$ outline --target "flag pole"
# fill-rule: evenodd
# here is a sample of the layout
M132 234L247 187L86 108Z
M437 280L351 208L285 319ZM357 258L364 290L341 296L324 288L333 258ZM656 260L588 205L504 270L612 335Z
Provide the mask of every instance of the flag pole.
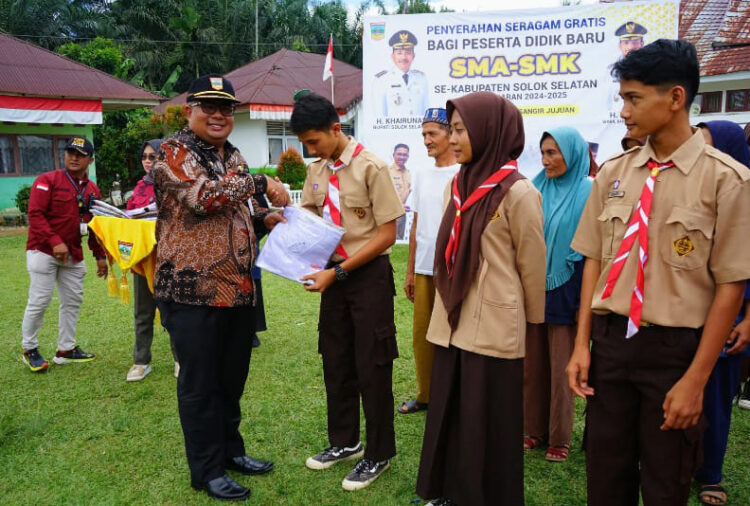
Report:
M335 109L334 90L334 76L332 72L331 77L331 101ZM332 46L332 34L331 32L329 40L331 41L331 48ZM333 62L333 54L331 54L331 59Z

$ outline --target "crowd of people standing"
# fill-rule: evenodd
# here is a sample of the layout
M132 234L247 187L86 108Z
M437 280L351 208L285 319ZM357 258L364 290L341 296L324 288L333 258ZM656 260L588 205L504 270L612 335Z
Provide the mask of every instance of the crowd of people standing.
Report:
M520 505L524 503L524 452L545 446L545 459L559 463L569 459L576 395L586 399L585 450L588 505L686 504L693 479L700 484L699 499L706 504L726 504L728 494L721 484L733 399L739 393L742 357L750 340L750 259L738 255L750 230L750 154L746 134L735 123L716 121L690 127L688 109L699 87L698 64L694 47L685 41L659 40L625 56L612 67L624 102L621 114L628 129L622 152L597 167L581 134L567 125L551 128L539 138L543 169L530 181L517 170L525 139L522 115L511 101L489 92L472 93L425 112L422 128L425 147L436 165L418 174L404 292L414 304L413 337L417 392L395 409L392 384L393 362L398 356L393 301L397 289L389 256L404 209L386 163L343 132L332 102L313 93L299 94L292 113L291 128L315 160L308 168L300 206L346 230L326 268L302 278L305 290L321 294L318 330L327 405L327 446L304 462L307 468L321 472L345 461L354 461L341 486L352 491L367 487L387 471L397 451L393 415L427 411L415 491L432 505ZM193 81L186 100L187 127L169 138L144 142L141 155L145 173L130 204L158 206L156 267L152 293L146 278L136 280L134 363L126 380L139 382L149 373L155 309L169 334L176 366L178 407L192 487L220 500L246 500L251 492L226 472L254 475L272 472L274 463L247 456L240 429L240 403L262 307L259 277L253 273L259 238L285 220L282 212L272 212L263 199L280 208L291 202L280 182L251 172L239 151L229 142L236 101L231 81L214 74ZM94 360L95 355L81 350L74 338L85 270L80 243L90 216L86 203L100 192L85 174L94 152L88 139L74 138L65 149L65 170L39 176L31 190L27 263L31 282L23 329L23 358L34 373L48 368L35 338L56 282L61 295L57 364ZM108 273L102 247L88 235L100 277ZM365 441L360 441L360 399L365 417Z

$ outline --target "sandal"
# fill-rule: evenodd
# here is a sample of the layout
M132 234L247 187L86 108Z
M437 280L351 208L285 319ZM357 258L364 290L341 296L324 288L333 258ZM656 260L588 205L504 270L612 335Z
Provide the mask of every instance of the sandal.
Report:
M398 409L398 412L402 414L407 414L414 413L420 411L427 410L428 406L428 403L422 403L415 400L417 399L411 399L411 400L403 402Z
M524 451L527 451L535 449L541 445L542 441L540 438L532 436L525 436L523 439L523 445Z
M721 484L715 484L711 485L701 485L698 495L699 502L705 505L722 506L727 504L728 496L725 490Z
M545 459L550 462L563 462L569 459L569 448L566 446L549 446L545 454Z

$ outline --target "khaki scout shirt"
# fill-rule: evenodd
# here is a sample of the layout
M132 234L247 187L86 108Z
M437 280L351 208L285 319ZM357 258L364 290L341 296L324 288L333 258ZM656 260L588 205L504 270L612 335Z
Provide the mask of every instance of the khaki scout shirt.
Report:
M697 131L667 159L658 160L650 144L624 152L605 162L595 179L571 246L584 256L601 261L601 273L596 285L592 306L593 311L600 314L612 312L625 316L629 314L631 295L636 279L639 245L636 239L611 296L605 300L601 298L607 276L649 172L646 165L650 158L660 162L672 161L677 165L662 172L656 180L648 230L649 256L645 269L645 293L642 321L666 326L698 328L703 325L714 296L715 285L750 279L750 191L750 170L729 156L705 144L701 131Z
M339 158L346 166L337 172L339 183L342 226L345 230L341 243L350 257L376 235L379 226L394 220L404 214L404 209L393 184L386 163L365 148L358 156L351 158L358 142L349 136L349 142ZM319 159L309 164L302 194L301 207L309 211L321 216L328 189L329 178L332 173L329 167L330 160ZM392 250L388 249L381 254L388 254Z
M528 179L521 179L511 186L481 236L480 264L476 275L462 304L458 325L452 333L446 310L439 293L435 293L435 301L426 339L436 345L447 347L451 345L477 354L506 359L521 358L525 356L526 323L543 323L545 312L546 250L543 230L543 217L540 194ZM450 206L450 184L447 184L444 202Z
M388 168L395 187L402 204L405 204L411 190L411 175L408 169L401 169L394 163Z

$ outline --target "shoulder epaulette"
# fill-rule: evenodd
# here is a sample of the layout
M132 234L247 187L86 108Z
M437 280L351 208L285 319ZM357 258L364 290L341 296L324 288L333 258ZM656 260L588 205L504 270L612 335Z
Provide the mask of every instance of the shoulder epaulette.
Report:
M735 171L743 182L750 179L750 169L727 154L711 146L707 146L706 153L709 157L713 158L721 162Z

